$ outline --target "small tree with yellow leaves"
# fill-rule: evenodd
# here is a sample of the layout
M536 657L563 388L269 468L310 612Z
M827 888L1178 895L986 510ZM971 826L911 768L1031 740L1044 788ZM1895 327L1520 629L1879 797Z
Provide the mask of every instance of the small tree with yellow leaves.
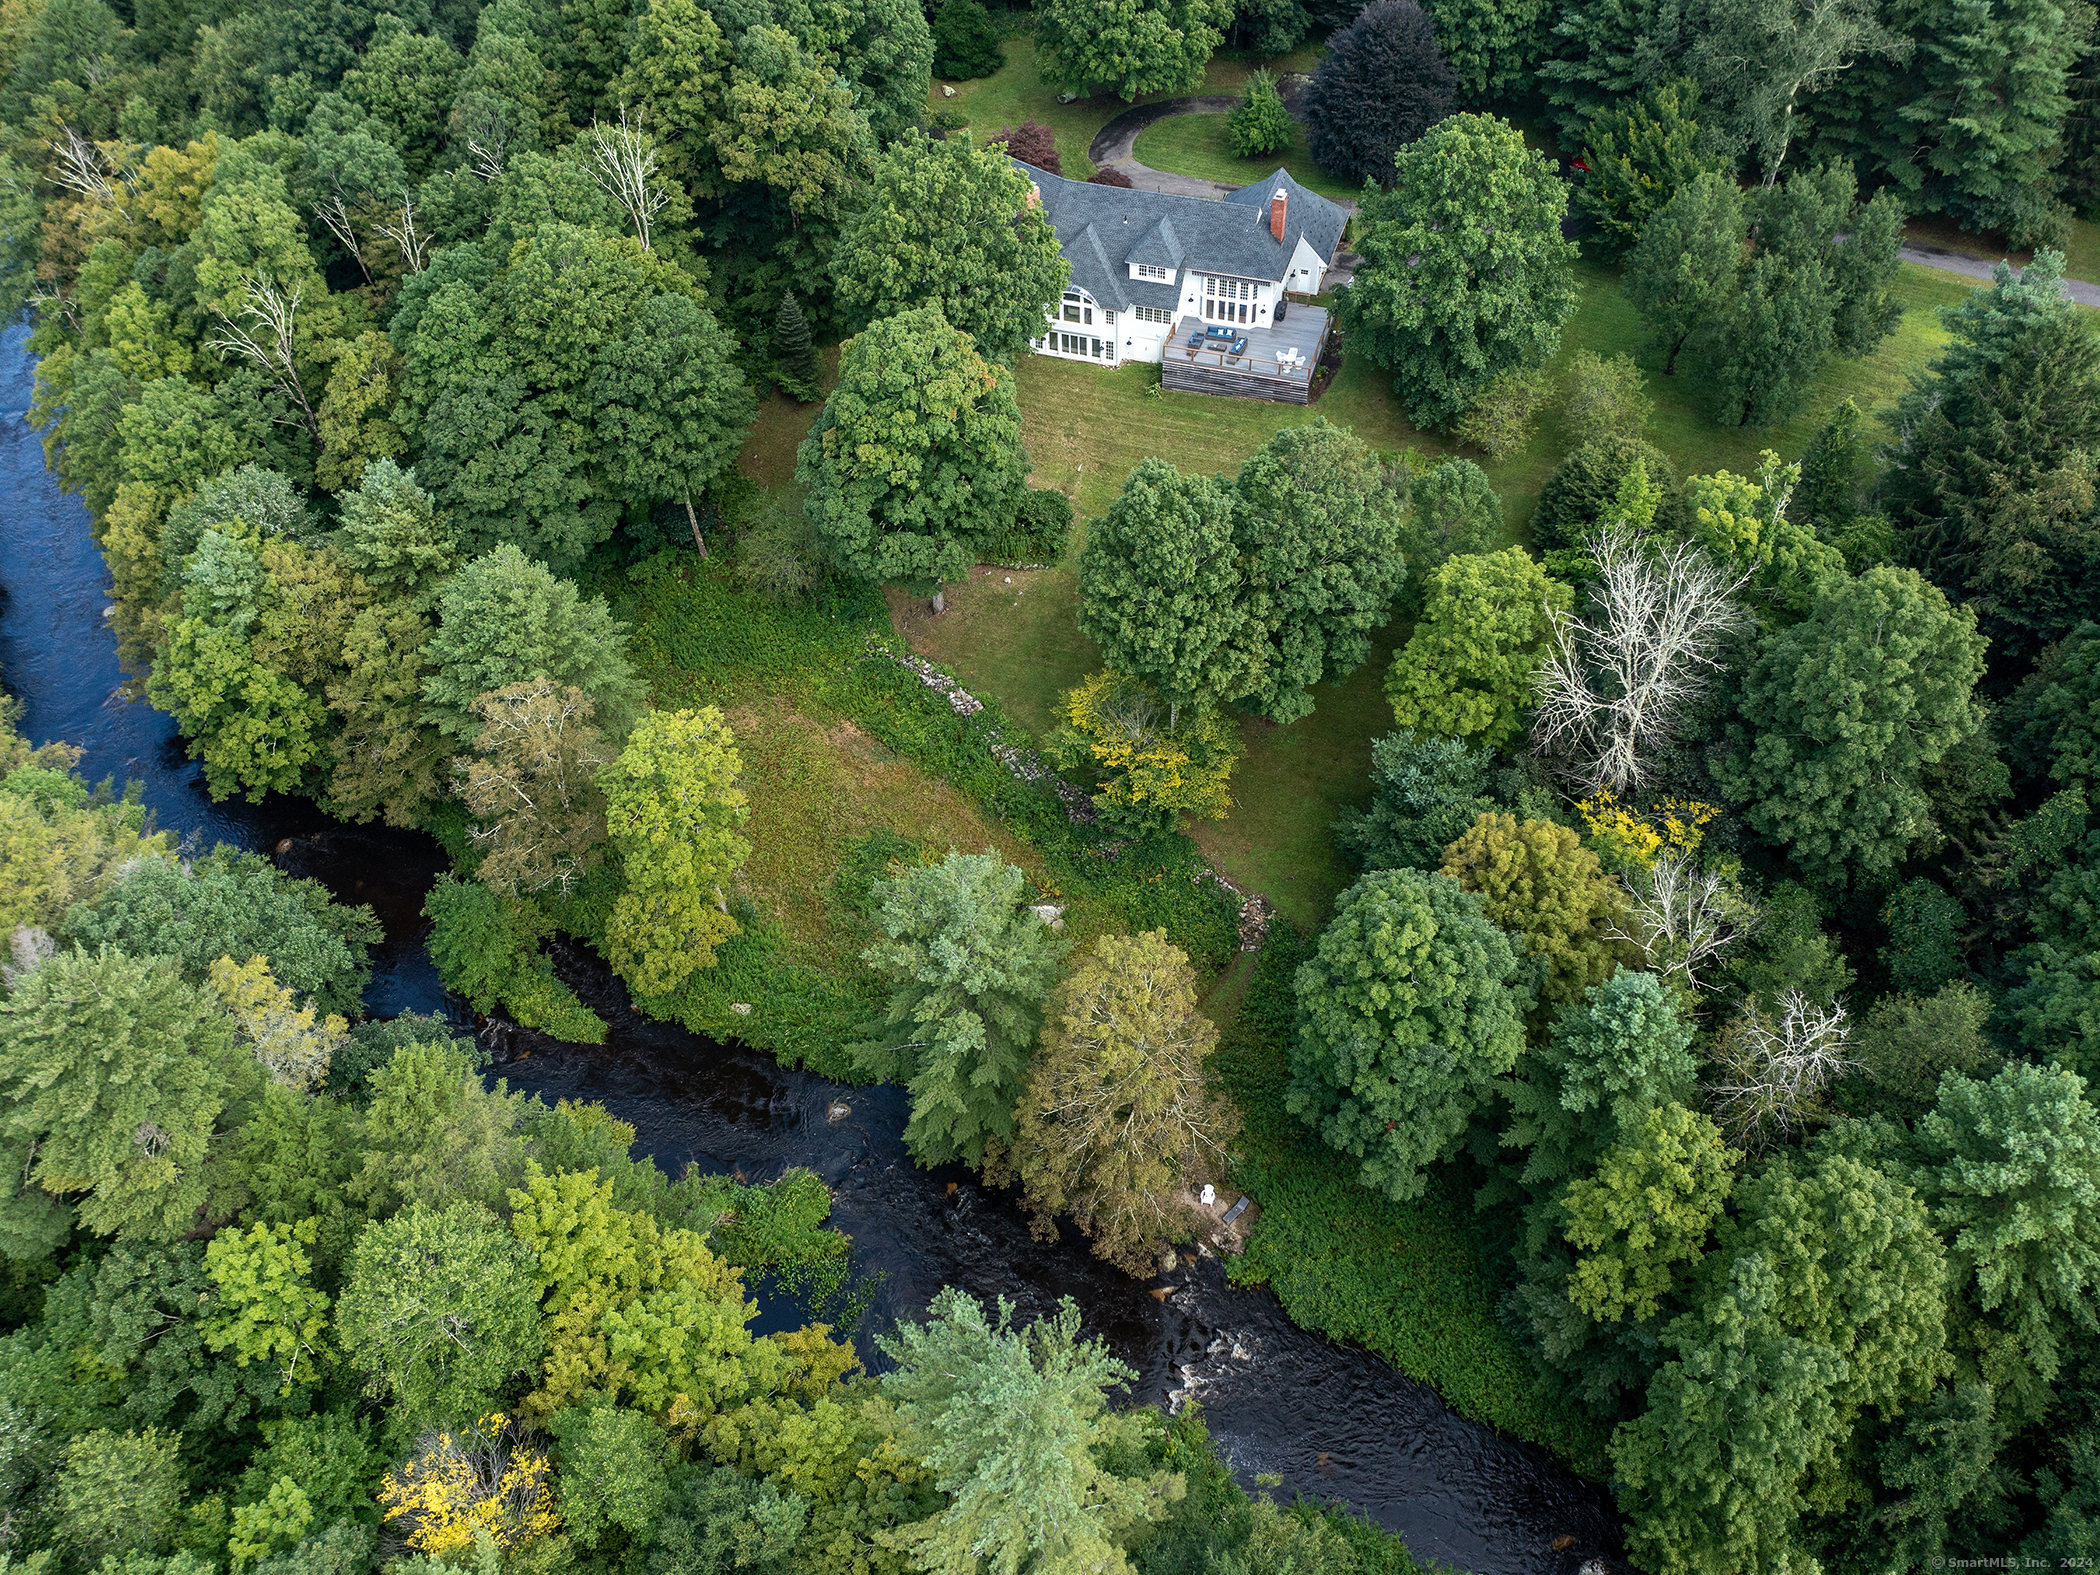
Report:
M653 714L639 723L617 761L600 773L608 829L621 857L627 887L614 906L606 936L608 958L638 992L661 995L676 989L694 969L714 966L716 948L740 931L728 912L723 887L751 852L739 829L748 816L745 793L736 785L743 766L732 733L717 707Z
M1061 770L1090 766L1099 774L1100 788L1092 799L1102 819L1119 830L1139 837L1167 828L1181 813L1204 819L1222 819L1230 809L1229 780L1241 751L1237 728L1208 704L1182 708L1178 715L1151 684L1105 669L1061 697L1060 724L1045 741L1045 752Z
M258 955L241 964L223 956L209 966L208 985L226 1006L255 1057L277 1083L308 1092L325 1078L335 1054L349 1042L348 1024L342 1016L331 1013L317 1023L314 1005L296 1006L293 991L276 983L265 958Z
M386 1516L414 1551L439 1558L466 1552L483 1534L500 1550L509 1551L553 1530L559 1524L552 1493L552 1463L532 1435L499 1411L460 1431L434 1429L422 1435L410 1460L387 1475L378 1494Z

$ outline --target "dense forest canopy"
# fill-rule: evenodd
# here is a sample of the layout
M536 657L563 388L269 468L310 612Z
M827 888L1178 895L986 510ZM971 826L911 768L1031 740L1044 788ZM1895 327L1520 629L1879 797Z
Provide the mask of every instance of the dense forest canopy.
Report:
M412 0L404 5L0 2L0 298L38 359L31 421L108 562L117 645L138 693L175 718L213 796L303 794L343 819L431 831L455 864L428 895L431 955L460 999L576 1045L609 1028L555 969L555 935L594 946L645 1012L908 1091L914 1158L968 1164L1136 1275L1210 1225L1186 1201L1203 1179L1273 1181L1244 1265L1304 1321L1371 1343L1413 1312L1361 1242L1460 1215L1467 1340L1515 1355L1523 1411L1617 1495L1636 1562L1660 1575L1888 1571L1974 1554L2089 1555L2100 1533L2100 1124L2100 333L2064 292L2065 251L2100 198L2100 51L2078 0L1757 0L1056 0L994 13L976 0ZM605 1110L513 1095L446 1021L364 1014L374 916L250 853L188 848L0 712L0 1256L0 1567L61 1575L828 1574L1403 1570L1408 1555L1360 1520L1239 1490L1194 1416L1127 1405L1125 1369L1066 1310L1027 1325L956 1292L871 1342L821 1183L665 1176ZM1335 342L1419 449L1286 411L1235 454L1151 454L1076 534L1072 486L1035 485L1029 348L1071 271L1009 148L1052 170L1126 102L1255 63L1230 138L1361 188ZM1302 936L1220 882L1188 838L1376 658L1392 730L1350 737L1337 895ZM1039 739L900 645L876 586L936 598L983 562L1060 565L1067 625L1094 668L1044 702ZM877 826L799 864L779 856L780 714L802 705L985 810L1000 848L943 847ZM1870 409L1832 391L1905 343L1904 224L1926 215L2041 250L1944 309L1902 392ZM932 78L1017 74L1023 33L1037 123L966 126ZM1660 387L1752 441L1745 473L1685 463L1655 412ZM819 1322L755 1338L758 1277L801 1288ZM1640 334L1598 345L1571 326L1613 276ZM1148 370L1062 367L1107 399Z

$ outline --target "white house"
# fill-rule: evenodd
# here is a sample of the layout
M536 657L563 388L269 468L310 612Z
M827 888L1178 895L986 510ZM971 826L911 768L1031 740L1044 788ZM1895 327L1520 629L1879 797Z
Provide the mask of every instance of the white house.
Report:
M1339 246L1348 216L1341 207L1296 183L1284 169L1217 200L1071 181L1017 162L1062 244L1072 274L1062 302L1047 315L1046 333L1033 343L1038 353L1114 366L1132 360L1159 363L1178 323L1269 326L1284 293L1318 294Z

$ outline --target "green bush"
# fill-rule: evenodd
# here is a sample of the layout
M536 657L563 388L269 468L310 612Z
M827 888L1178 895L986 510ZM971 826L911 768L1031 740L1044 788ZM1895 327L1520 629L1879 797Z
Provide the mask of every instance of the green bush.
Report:
M1276 87L1272 74L1264 69L1255 71L1247 82L1243 102L1229 117L1227 125L1228 139L1234 155L1243 159L1258 158L1288 150L1294 138L1295 126Z
M448 875L440 877L426 900L425 913L435 922L428 946L443 982L484 1014L501 1007L522 1025L571 1043L603 1044L607 1031L605 1023L554 975L551 960L539 951L540 942L554 933L555 925L530 901L501 898L475 882L459 882Z
M1024 566L1056 563L1062 556L1073 519L1072 501L1060 491L1030 488L1024 492L1013 528L990 544L986 555L992 561Z
M1682 494L1676 470L1661 450L1637 436L1619 433L1594 438L1566 455L1542 487L1532 518L1533 538L1542 552L1557 549L1581 550L1603 513L1615 502L1621 484L1637 462L1644 462L1648 479L1658 485L1663 493L1654 518L1658 529L1677 529L1682 523Z
M934 49L932 70L934 77L957 81L994 75L1004 63L997 29L981 0L945 0L931 26Z

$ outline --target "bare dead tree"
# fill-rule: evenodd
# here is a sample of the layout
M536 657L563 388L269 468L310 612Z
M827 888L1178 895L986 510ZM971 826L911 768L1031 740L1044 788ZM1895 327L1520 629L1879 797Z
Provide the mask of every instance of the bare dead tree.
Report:
M500 179L504 173L503 148L500 144L486 143L474 137L468 140L469 165L473 173L486 182L493 182Z
M118 182L123 177L110 164L100 148L69 124L62 126L60 137L47 143L55 158L50 177L54 183L98 205L109 208L128 221L128 214L118 194ZM131 183L123 181L128 190Z
M373 279L362 253L361 243L348 213L339 185L332 194L315 202L315 213L335 237L351 254L367 284Z
M1644 756L1669 737L1691 704L1703 693L1719 665L1716 653L1724 636L1749 626L1748 616L1733 599L1750 579L1690 544L1660 545L1613 521L1594 537L1588 548L1600 580L1591 590L1592 619L1548 608L1554 643L1535 680L1539 701L1533 725L1533 745L1541 756L1558 757L1584 793L1622 792L1643 777Z
M421 272L427 262L433 237L418 231L416 224L416 209L405 188L402 197L399 221L377 221L374 226L376 233L394 242L401 254L406 270L411 273Z
M1644 957L1647 968L1666 981L1679 974L1690 988L1700 989L1699 971L1734 943L1757 929L1759 910L1722 875L1695 867L1686 853L1667 851L1659 853L1649 871L1624 881L1627 897L1623 911L1607 924L1607 936L1633 945Z
M244 358L264 371L278 389L299 406L306 428L318 447L320 440L317 418L298 373L294 356L295 317L302 292L296 286L287 293L275 281L255 275L242 275L246 300L238 321L220 312L223 335L206 342L223 356Z
M1753 1005L1718 1035L1713 1054L1722 1076L1708 1085L1716 1111L1735 1146L1752 1149L1796 1132L1819 1112L1830 1084L1859 1064L1849 1057L1853 1030L1843 1005L1834 999L1818 1007L1797 988L1785 991L1772 1013Z
M595 182L628 213L639 243L648 250L653 217L670 201L670 189L656 178L659 160L652 140L637 121L631 123L624 103L616 126L594 120L587 136L588 168Z

